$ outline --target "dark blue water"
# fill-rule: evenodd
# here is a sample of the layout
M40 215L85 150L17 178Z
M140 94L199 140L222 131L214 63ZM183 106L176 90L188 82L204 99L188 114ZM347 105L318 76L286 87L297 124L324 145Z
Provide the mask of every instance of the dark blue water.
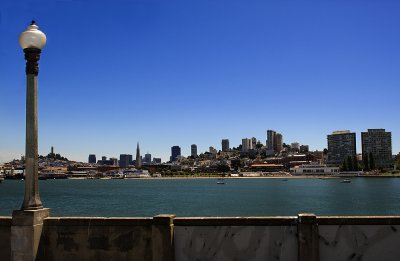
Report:
M351 183L340 183L341 179L290 179L286 182L281 179L226 179L226 185L216 185L217 179L193 179L155 180L143 179L121 180L52 180L40 181L40 195L44 206L51 208L52 216L103 216L107 217L128 216L153 216L159 214L175 214L179 216L259 216L296 215L300 213L314 213L318 215L400 215L400 179L394 178L353 178ZM7 180L0 184L0 215L11 215L13 209L19 209L23 200L24 181L17 181Z

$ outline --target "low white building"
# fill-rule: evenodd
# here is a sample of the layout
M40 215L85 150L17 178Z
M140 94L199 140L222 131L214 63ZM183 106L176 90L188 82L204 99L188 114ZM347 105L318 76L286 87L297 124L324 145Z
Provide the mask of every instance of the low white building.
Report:
M305 165L296 166L292 168L290 168L290 173L294 175L326 175L339 174L340 172L339 167L328 167L327 165L315 164L303 164Z

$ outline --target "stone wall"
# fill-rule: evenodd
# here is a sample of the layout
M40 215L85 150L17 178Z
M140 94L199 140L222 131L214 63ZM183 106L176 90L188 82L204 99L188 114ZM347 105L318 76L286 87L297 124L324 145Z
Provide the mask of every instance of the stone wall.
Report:
M317 217L313 215L302 214L294 217L241 217L177 218L173 215L162 215L151 218L50 217L45 219L36 260L154 260L158 261L183 260L302 260L324 260L399 260L400 252L398 245L400 241L400 217ZM0 217L0 260L10 260L10 239L11 217Z

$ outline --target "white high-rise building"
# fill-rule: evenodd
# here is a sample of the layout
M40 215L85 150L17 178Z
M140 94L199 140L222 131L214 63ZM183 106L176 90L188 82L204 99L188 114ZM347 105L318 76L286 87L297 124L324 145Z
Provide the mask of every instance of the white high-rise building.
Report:
M247 138L243 138L245 139L242 139L242 152L247 152L252 149L253 149L252 144L252 139Z

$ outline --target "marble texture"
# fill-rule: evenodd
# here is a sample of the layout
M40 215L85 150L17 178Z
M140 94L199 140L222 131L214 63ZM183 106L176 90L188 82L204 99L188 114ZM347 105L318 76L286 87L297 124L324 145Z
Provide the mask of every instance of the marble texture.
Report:
M237 261L244 260L248 261L267 260L298 260L297 238L296 234L297 230L296 226L189 226L176 226L174 234L175 252L175 259L178 261L203 260L233 260Z
M321 225L319 228L319 244L320 260L323 261L358 260L368 261L381 260L389 261L400 260L400 226L398 225Z

